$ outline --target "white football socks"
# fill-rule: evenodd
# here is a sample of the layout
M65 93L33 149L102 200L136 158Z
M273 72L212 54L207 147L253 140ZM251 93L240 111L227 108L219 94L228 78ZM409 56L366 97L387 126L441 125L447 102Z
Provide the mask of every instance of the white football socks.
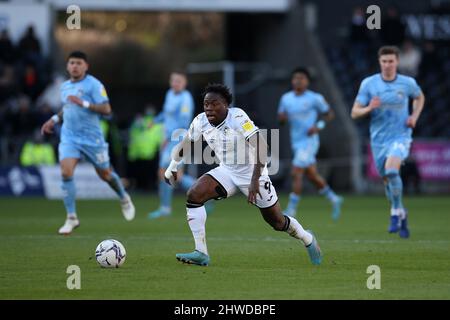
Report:
M400 219L404 219L406 215L405 209L403 208L391 208L391 216L399 216Z
M204 205L196 208L187 208L187 217L188 223L194 238L195 244L195 249L207 255L208 253L206 243L206 236L205 227L207 215Z
M289 235L297 239L299 239L307 246L312 243L313 238L311 234L305 231L301 225L295 218L291 217L286 217L291 220L288 228L286 231Z

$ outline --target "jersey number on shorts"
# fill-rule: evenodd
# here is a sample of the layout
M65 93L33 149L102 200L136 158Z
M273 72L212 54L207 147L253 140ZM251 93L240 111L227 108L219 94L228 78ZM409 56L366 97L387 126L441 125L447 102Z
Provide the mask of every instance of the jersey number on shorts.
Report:
M271 183L272 182L269 181L265 182L264 187L267 191L267 194L270 195L269 199L267 199L267 201L271 201L273 197L274 196L269 194L271 194Z
M266 181L264 187L267 191L268 189L268 194L272 193L271 192L271 184L268 180L267 183Z
M396 141L393 145L393 149L399 150L399 151L403 153L406 152L406 146L404 144L397 142Z

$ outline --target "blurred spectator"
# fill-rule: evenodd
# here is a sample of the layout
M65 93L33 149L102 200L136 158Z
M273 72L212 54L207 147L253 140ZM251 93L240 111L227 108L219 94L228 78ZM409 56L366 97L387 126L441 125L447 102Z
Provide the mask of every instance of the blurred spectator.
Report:
M9 36L8 30L6 29L5 29L0 32L0 62L3 62L7 64L11 64L14 63L15 59L15 51L14 46Z
M16 77L14 67L11 65L5 65L1 66L0 64L0 104L8 99L16 92L17 88Z
M140 114L137 114L130 128L129 134L128 153L129 167L128 174L136 183L136 187L140 189L145 190L149 188L152 181L156 181L156 163L152 163L158 151L160 145L163 139L163 129L162 124L155 124L150 127L153 122L155 111L154 107L150 105L147 105L144 115Z
M412 41L406 40L403 45L400 51L399 58L399 62L398 69L400 73L413 77L416 77L418 73L419 67L421 60L421 53L419 49L414 45Z
M29 26L26 32L23 37L19 40L18 48L20 55L24 60L25 62L34 64L35 65L39 64L41 59L41 46L39 41L35 35L33 26Z
M21 78L21 85L23 92L29 96L33 101L35 101L39 95L41 91L41 85L38 73L34 65L29 63L27 63L23 74Z
M39 125L60 109L59 96L58 88L62 81L60 77L56 77L46 93L41 97L36 105L34 103L38 98L48 82L51 66L41 52L41 44L36 36L33 26L29 26L16 46L11 40L7 29L0 30L0 132L5 138L5 145L8 145L8 154L2 155L4 161L17 161L24 141L29 138L33 131ZM61 127L57 126L56 131Z
M56 158L54 149L52 145L44 141L44 136L41 134L39 129L34 132L32 139L25 142L20 155L20 164L23 166L53 165L56 164Z
M366 19L364 11L362 7L355 7L353 11L350 28L350 33L349 37L351 45L361 47L359 46L366 47L370 41L366 24Z
M39 128L40 127L55 113L48 104L42 104L37 108L36 109L36 124Z
M8 116L7 125L10 126L11 132L15 136L24 138L23 137L31 134L36 126L36 122L35 115L32 109L30 98L22 94L16 98L10 99L10 106L8 112Z
M397 10L395 7L389 7L387 10L387 18L383 19L381 25L381 29L380 31L381 35L382 45L395 45L400 46L404 42L405 36L406 26L401 20Z
M423 46L423 53L419 68L420 74L424 75L424 74L435 71L435 70L440 68L439 63L438 63L440 59L439 58L436 51L435 46L432 41L426 41L424 45Z

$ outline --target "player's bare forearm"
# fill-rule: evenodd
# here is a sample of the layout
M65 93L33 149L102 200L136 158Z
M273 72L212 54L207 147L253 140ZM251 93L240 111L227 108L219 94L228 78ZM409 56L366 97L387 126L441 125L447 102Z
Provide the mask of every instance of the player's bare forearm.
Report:
M255 158L256 160L252 177L252 180L256 179L257 180L258 180L261 174L262 168L266 165L267 161L267 157L268 147L267 143L260 133L258 131L254 136L249 139L249 144L254 147L254 151L256 154Z
M413 109L412 116L417 120L419 117L424 107L425 99L425 97L423 93L421 93L419 97L413 100Z
M112 110L110 104L108 103L105 103L101 104L90 104L89 108L88 109L94 112L104 115L110 115Z
M425 100L423 93L421 93L419 97L415 98L413 101L413 110L412 114L408 117L406 124L408 127L414 129L416 126L416 124L421 113L423 109Z
M266 142L264 138L263 138L258 131L254 136L249 139L249 144L254 148L256 163L254 164L254 168L250 184L248 191L249 191L248 197L247 199L249 203L255 204L257 195L261 196L259 189L259 180L263 168L267 162L267 153L268 147Z
M371 111L367 108L364 108L362 105L357 102L355 102L352 108L351 113L351 118L354 119L358 119L367 116L370 112Z
M110 114L112 110L110 105L109 102L107 102L99 104L94 104L84 100L77 96L75 96L71 95L67 97L68 101L73 103L77 105L82 108L86 108L90 110L91 111L104 115L108 115Z
M373 110L379 107L381 103L380 99L378 97L374 97L367 106L364 106L358 102L355 102L352 108L351 113L351 118L354 119L365 117L370 114Z

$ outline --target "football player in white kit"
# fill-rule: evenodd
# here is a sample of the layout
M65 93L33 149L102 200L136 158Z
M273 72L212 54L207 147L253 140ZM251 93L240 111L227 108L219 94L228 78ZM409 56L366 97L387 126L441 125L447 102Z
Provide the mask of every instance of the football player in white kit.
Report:
M203 94L204 112L195 117L184 139L173 149L171 162L165 173L166 182L174 184L177 179L177 167L183 159L183 150L189 150L191 142L204 138L219 160L219 166L202 175L187 192L187 220L195 241L195 251L188 253L180 253L175 255L178 260L187 263L205 266L209 264L210 258L207 250L205 228L207 214L205 210L204 203L212 198L218 200L232 196L238 189L247 196L247 200L258 207L265 221L271 225L275 230L287 232L291 236L299 240L306 246L312 264L320 264L322 256L319 246L313 233L305 230L295 218L283 215L275 189L272 185L266 165L267 161L267 144L258 129L241 108L229 107L232 101L232 96L229 89L225 86L220 84L209 84Z

